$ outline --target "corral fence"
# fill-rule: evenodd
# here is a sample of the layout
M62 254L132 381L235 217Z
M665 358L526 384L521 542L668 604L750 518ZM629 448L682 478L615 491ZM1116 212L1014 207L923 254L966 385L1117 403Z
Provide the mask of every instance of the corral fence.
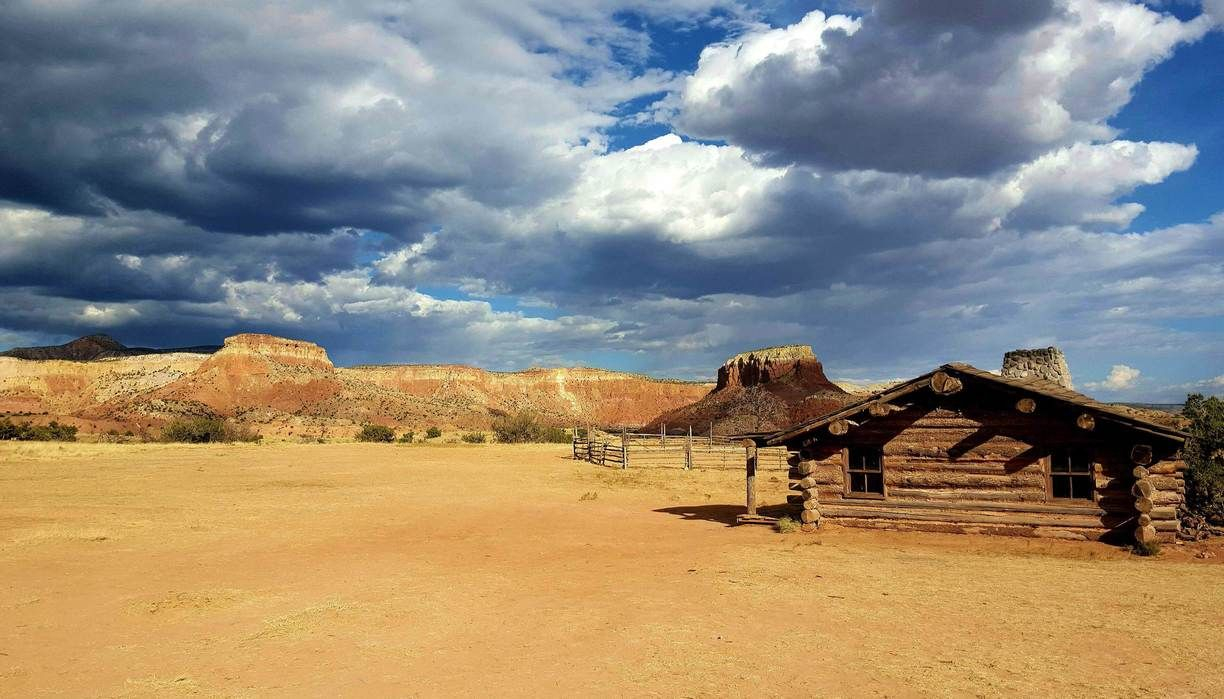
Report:
M575 429L572 444L573 458L599 465L625 469L630 468L729 469L741 470L745 469L746 451L740 440L712 435L693 435L690 430L682 434L654 433L635 433L597 428ZM788 471L787 450L783 447L757 448L757 469Z

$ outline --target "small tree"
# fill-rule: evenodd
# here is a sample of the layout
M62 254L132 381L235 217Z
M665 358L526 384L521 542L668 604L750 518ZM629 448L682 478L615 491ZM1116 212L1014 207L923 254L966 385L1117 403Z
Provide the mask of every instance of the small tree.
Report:
M433 439L438 438L442 436L442 432L440 428L436 426L430 426L426 431L425 435L426 439Z
M1187 465L1186 483L1187 489L1187 505L1191 512L1216 525L1224 524L1224 401L1216 397L1205 397L1200 394L1192 394L1187 397L1183 413L1190 421L1189 431L1190 437L1185 446L1184 454Z
M365 424L356 436L357 441L369 442L390 443L394 441L395 437L393 430L385 426L370 424Z
M412 431L405 431L399 439L399 443L413 443L416 434Z

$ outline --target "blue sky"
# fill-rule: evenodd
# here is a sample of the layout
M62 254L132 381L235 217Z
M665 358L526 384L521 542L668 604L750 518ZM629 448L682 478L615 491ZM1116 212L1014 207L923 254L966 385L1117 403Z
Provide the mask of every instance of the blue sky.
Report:
M792 342L811 344L833 376L867 381L906 377L956 359L995 369L1007 349L1054 344L1066 351L1078 387L1108 400L1178 400L1189 391L1224 391L1224 2L1095 0L764 2L599 0L581 4L543 0L323 4L299 0L282 3L5 3L0 10L0 305L0 345L43 344L104 331L132 345L205 344L247 330L319 341L339 363L463 362L500 370L579 363L684 378L708 378L725 357L749 348Z

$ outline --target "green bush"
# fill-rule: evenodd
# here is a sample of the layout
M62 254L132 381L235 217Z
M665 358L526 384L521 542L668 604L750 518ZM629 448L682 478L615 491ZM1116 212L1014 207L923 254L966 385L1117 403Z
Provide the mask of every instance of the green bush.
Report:
M1205 397L1200 394L1190 394L1187 398L1182 414L1191 421L1188 430L1190 437L1185 446L1184 455L1187 464L1186 483L1187 506L1192 514L1199 516L1216 525L1224 525L1224 401L1216 397Z
M435 426L430 426L426 431L425 435L426 439L432 439L441 437L442 433L441 429Z
M200 417L170 421L162 430L161 440L167 442L196 443L244 442L253 442L261 440L261 435L247 427L230 424L221 419Z
M381 425L365 424L356 436L357 441L369 442L392 443L395 438L394 432L389 428Z
M513 415L500 417L495 420L493 426L493 431L498 442L505 443L569 443L571 439L570 435L564 428L546 425L541 422L536 415L529 412L520 412Z
M63 425L53 420L46 425L35 425L29 422L18 424L6 418L0 422L0 440L33 441L76 441L78 428L70 425Z
M398 441L401 443L411 443L414 441L415 435L414 431L405 431L401 436Z
M1161 550L1161 546L1158 540L1149 542L1137 542L1132 546L1132 550L1135 555L1147 557L1148 556L1155 556L1159 554Z
M465 433L461 438L462 442L476 444L485 442L486 438L485 434L480 432L476 432L474 433Z

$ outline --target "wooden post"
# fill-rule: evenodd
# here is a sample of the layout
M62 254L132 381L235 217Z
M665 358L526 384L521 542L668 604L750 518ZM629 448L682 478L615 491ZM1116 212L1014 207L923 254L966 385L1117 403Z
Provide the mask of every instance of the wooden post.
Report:
M708 443L711 447L713 443L714 436L713 431L713 421L710 421L709 426L709 430Z
M578 449L577 445L578 435L578 429L575 425L572 429L572 447L573 457L576 461L578 457Z
M665 447L666 441L665 442L666 435L666 424L661 422L660 435L660 445Z
M692 466L692 429L690 424L688 431L688 433L685 444L685 470L691 470Z
M629 464L629 453L627 432L625 427L622 427L621 436L622 460L622 469L627 469Z
M754 441L746 438L742 443L746 451L746 501L747 515L753 516L757 515L756 494L755 484L757 461L757 447Z

